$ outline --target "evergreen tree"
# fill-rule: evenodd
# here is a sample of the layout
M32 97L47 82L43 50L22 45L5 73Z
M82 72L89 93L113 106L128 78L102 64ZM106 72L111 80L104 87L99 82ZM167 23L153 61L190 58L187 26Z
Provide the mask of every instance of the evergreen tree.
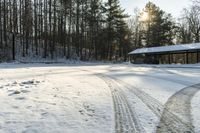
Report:
M159 46L170 44L172 44L173 39L174 35L173 32L175 27L170 14L167 14L153 3L149 2L145 7L143 11L140 15L140 20L142 24L143 42L146 47Z
M107 57L109 57L109 60L112 60L114 56L115 58L117 55L117 48L121 47L119 45L122 41L122 37L118 36L120 30L125 29L125 25L126 26L124 18L128 17L125 13L124 15L124 10L121 9L120 5L119 0L108 0L105 7L106 7L106 12L107 20L106 18L107 26ZM121 42L118 41L120 40ZM120 45L122 45L121 43Z
M98 34L100 29L101 29L101 17L102 19L101 5L102 5L100 0L91 0L90 7L87 15L88 23L91 35L90 33L91 46L92 44L93 48L92 48L94 51L95 59L98 59L98 55L99 51L98 47L99 43L99 38Z
M125 59L128 52L129 44L130 32L127 26L125 19L127 16L121 8L118 0L108 0L105 5L101 0L0 0L0 51L0 56L9 59L14 58L16 53L18 57L29 57L31 56L43 58L66 58L68 59L73 58L84 60L94 59L101 60Z

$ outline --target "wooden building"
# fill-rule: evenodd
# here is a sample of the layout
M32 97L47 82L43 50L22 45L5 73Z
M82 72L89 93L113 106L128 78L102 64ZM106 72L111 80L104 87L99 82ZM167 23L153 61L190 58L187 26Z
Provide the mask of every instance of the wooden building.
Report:
M200 61L200 43L195 43L193 44L176 45L164 46L157 47L143 48L137 49L129 53L131 62L137 64L192 64L199 63Z

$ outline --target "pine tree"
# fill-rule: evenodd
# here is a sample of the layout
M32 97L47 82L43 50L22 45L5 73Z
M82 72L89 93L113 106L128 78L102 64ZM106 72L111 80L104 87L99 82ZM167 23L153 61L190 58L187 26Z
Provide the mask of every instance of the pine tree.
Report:
M140 17L140 22L141 20L143 31L142 29L143 37L143 42L145 42L145 44L144 45L148 47L165 45L170 44L172 44L173 38L173 30L175 27L170 14L167 14L153 3L149 2L145 7L145 8L141 14Z
M89 27L87 27L91 30L89 30L90 34L89 39L90 37L91 46L91 50L89 51L93 50L94 51L94 55L96 60L98 59L98 55L99 51L98 47L99 43L99 36L98 36L101 24L101 19L102 17L101 12L101 8L102 2L101 4L100 0L91 0L89 10L88 8L88 13L86 15L88 16L86 16L88 23Z
M68 59L75 57L77 60L77 56L82 60L96 59L96 60L100 59L104 60L122 58L127 54L127 36L129 33L126 23L124 19L126 16L121 8L118 0L110 0L105 4L100 0L0 0L0 50L0 55L10 59L12 54L14 59L15 54L25 57L28 56L33 56L47 58L52 58L64 57Z
M117 55L117 48L120 46L116 46L120 43L118 41L117 32L118 28L125 26L123 25L124 21L122 20L128 16L124 14L124 10L121 9L120 4L118 0L108 0L108 2L106 4L106 9L107 21L106 19L107 25L107 55L109 58L109 60L112 60L114 56L115 58Z

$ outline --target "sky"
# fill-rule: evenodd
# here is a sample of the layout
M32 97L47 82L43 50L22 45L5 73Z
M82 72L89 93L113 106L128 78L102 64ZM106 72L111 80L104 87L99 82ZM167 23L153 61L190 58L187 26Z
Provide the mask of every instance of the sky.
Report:
M180 15L183 8L187 7L191 4L191 0L120 0L121 3L123 8L125 8L127 13L131 14L130 15L134 13L134 10L137 6L139 9L143 9L145 7L146 3L148 3L150 1L154 3L158 6L163 10L167 12L167 13L171 13L173 17L178 18Z

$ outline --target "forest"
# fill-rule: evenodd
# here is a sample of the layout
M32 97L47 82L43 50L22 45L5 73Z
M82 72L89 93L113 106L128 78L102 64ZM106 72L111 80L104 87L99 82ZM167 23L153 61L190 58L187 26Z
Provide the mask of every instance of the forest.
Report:
M129 52L137 48L190 43L200 42L200 1L191 1L192 4L183 10L182 14L179 18L175 18L170 14L165 12L152 2L148 2L143 9L135 9L135 14L127 14L121 5L119 0L0 0L0 61L9 61L27 57L34 58L54 59L58 58L78 60L89 61L93 60L108 61L127 61Z

